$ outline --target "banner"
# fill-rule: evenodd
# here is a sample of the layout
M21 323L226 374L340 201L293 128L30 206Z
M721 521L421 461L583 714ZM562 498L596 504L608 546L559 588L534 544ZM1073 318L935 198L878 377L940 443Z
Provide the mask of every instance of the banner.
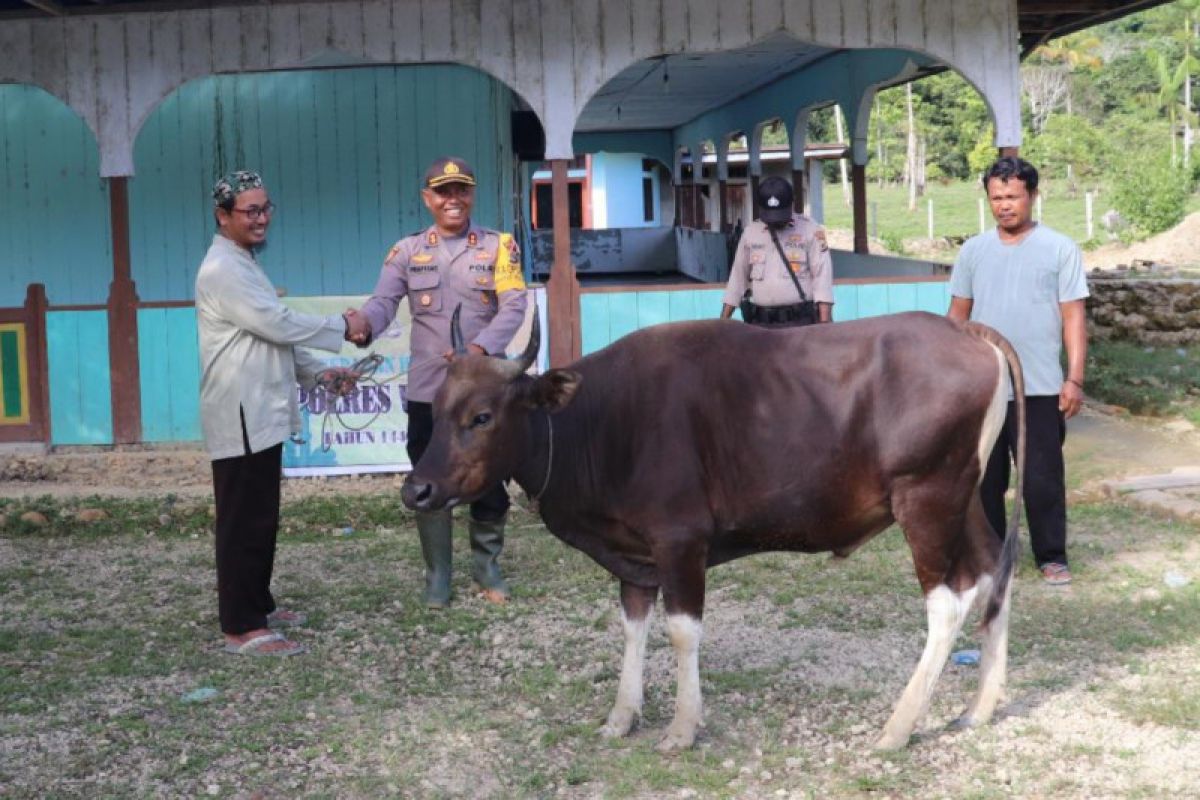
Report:
M347 341L338 355L312 350L308 351L328 366L349 367L372 352L383 358L372 379L361 382L352 396L330 399L323 390L308 391L297 387L302 423L300 440L284 443L283 474L289 477L411 471L407 454L406 375L410 360L411 321L407 302L401 302L392 325L364 349ZM542 344L532 372L541 373L548 365L548 332L545 287L530 288L526 319L509 346L507 356L520 355L527 343L535 311L541 315ZM363 296L283 298L285 303L294 310L323 315L340 314L348 308L359 308L369 298Z

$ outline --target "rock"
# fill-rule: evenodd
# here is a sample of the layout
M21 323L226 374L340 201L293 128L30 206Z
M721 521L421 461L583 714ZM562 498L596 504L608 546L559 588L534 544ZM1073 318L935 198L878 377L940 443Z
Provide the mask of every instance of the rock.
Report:
M37 511L27 511L20 516L20 520L38 527L42 527L48 524L48 519L41 513Z
M101 508L82 508L74 515L82 522L91 523L103 520L108 518L108 513Z

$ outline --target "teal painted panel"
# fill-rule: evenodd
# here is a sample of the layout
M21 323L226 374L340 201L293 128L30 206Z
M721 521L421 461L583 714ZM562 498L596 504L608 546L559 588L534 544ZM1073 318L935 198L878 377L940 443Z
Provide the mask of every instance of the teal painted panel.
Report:
M46 316L52 444L111 444L113 440L112 429L107 313L103 311L47 312Z
M833 287L834 302L833 317L834 321L849 321L859 318L858 301L858 284L838 284Z
M671 321L681 321L697 319L697 293L692 291L676 291L667 293L669 297L669 317Z
M99 149L87 125L59 100L38 87L0 83L0 307L21 306L29 283L44 282L51 304L100 304L106 301L113 270L107 182L99 177Z
M601 349L609 344L611 340L609 329L609 302L610 294L581 294L580 299L581 331L581 348L582 354L586 355Z
M864 318L882 315L889 313L887 284L858 284L858 314L856 318Z
M635 295L637 302L637 327L642 328L671 321L669 292L640 292Z
M638 306L637 297L635 292L615 293L609 294L609 319L610 343L638 329Z
M917 297L916 284L891 283L886 285L888 313L898 313L915 310L917 306Z
M925 283L917 284L917 291L916 310L922 310L937 314L944 314L948 311L950 302L949 282L939 282L937 283Z
M143 309L138 311L140 383L142 394L142 427L144 441L196 441L202 438L199 414L199 358L195 311L191 308Z
M234 168L261 170L277 210L261 260L272 280L294 296L364 294L374 286L384 255L395 241L430 222L419 195L420 181L427 163L443 154L459 154L472 163L479 184L473 218L481 225L511 230L515 218L510 123L513 93L483 72L458 65L419 65L212 76L184 84L155 110L139 134L134 153L137 176L130 184L131 250L134 277L143 301L191 299L195 275L214 233L210 194L215 177Z

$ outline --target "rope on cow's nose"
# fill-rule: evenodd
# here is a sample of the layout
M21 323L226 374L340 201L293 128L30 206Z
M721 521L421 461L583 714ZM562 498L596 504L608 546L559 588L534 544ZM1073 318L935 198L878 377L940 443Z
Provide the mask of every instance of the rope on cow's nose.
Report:
M316 375L316 385L325 395L326 409L322 416L320 436L322 452L329 452L331 447L326 435L331 417L336 417L339 424L347 430L356 432L364 430L374 424L384 412L382 408L361 425L355 426L348 423L342 418L342 412L337 410L337 401L344 395L349 380L356 387L361 385L380 387L406 376L412 367L383 380L377 380L373 377L385 358L377 353L371 353L355 362L350 368L355 377L351 378L341 371L333 368L323 370Z

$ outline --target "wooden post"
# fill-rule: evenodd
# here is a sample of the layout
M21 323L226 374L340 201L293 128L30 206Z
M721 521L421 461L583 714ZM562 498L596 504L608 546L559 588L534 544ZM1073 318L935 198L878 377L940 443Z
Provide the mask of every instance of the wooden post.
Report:
M998 157L1019 157L1019 147L1011 146L1007 147L1002 147L998 149Z
M761 178L757 175L751 174L750 179L751 204L752 212L752 219L756 220L759 218L758 201L758 189Z
M869 248L867 232L867 209L865 165L853 164L851 172L852 196L852 208L854 239L854 253L865 254L869 252Z
M113 254L113 274L108 301L108 322L111 398L114 442L118 444L136 443L142 440L137 314L139 300L131 273L129 210L126 176L109 177L110 210Z
M1085 193L1085 219L1087 240L1094 238L1094 222L1093 199L1093 195L1090 191Z
M727 190L728 188L728 181L723 179L718 182L719 204L719 223L721 232L728 233L731 227L729 222Z
M793 206L793 212L802 214L804 210L804 173L803 169L792 169L792 182L794 199Z
M554 368L564 367L581 357L579 305L579 286L571 258L571 249L567 171L569 162L563 158L551 161L552 173L553 241L554 260L547 288L549 317L550 366Z
M927 198L927 220L928 238L933 241L934 235L934 212L933 203L931 198Z

